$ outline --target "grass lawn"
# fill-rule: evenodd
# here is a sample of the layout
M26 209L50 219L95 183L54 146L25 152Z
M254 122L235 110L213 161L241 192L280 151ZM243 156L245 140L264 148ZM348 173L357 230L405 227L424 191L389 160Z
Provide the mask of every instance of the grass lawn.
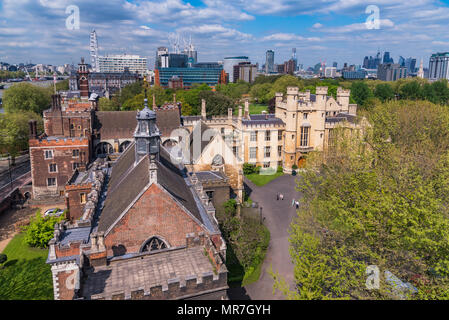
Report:
M264 234L263 241L257 249L256 260L252 266L251 266L245 271L243 267L239 262L232 248L229 244L227 248L226 259L226 264L228 271L228 285L231 287L243 287L259 280L262 269L263 261L264 261L270 238L270 234L269 229L262 225Z
M246 175L247 178L256 185L259 186L263 186L273 180L283 175L283 173L281 172L277 172L271 175L265 175L253 173L253 174Z
M53 300L53 288L51 270L50 265L45 264L48 254L48 249L30 248L24 241L24 234L20 233L12 239L2 253L6 254L8 259L6 263L0 269L0 300Z
M268 112L268 107L267 105L255 104L250 104L249 106L249 110L250 114L261 114L263 110ZM238 115L238 108L235 108L233 113L234 115ZM242 106L243 108L243 113L244 111L244 106Z

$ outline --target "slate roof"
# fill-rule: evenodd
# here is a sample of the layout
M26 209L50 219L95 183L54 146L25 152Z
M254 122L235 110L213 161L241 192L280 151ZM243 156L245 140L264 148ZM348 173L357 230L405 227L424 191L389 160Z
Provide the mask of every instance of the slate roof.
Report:
M256 115L250 115L250 119L249 120L245 119L242 120L242 124L247 126L256 125L278 125L282 126L286 124L281 120L282 119L276 118L274 114L258 114Z
M135 143L133 142L119 158L113 166L104 207L100 216L98 227L98 231L107 231L117 220L126 209L137 197L149 183L149 159L147 155L135 165ZM160 146L160 159L156 163L158 170L157 180L160 185L168 192L197 219L211 231L216 233L217 229L210 221L205 210L197 196L193 192L193 186L188 185L187 172L185 168L181 169L171 162L169 152L162 146Z
M100 111L96 113L96 118L94 122L94 128L97 129L102 140L115 139L133 138L134 131L137 125L137 118L136 120L137 111ZM173 130L179 128L181 124L179 108L158 108L155 110L157 115L156 119L156 123L163 137L169 136Z
M352 115L344 113L340 113L333 117L326 117L325 121L329 123L335 123L347 121L351 123L357 124L359 119L358 118L357 116Z
M181 117L180 110L178 106L168 105L164 105L164 106L156 108L155 113L156 111L156 122L157 126L161 132L162 137L169 137L173 131L181 126Z
M148 156L146 156L136 165L132 164L130 170L126 170L127 168L123 165L122 161L126 162L129 161L129 157L120 158L117 162L120 168L113 167L112 171L110 184L104 206L100 218L98 226L98 231L102 231L106 232L116 221L125 210L137 197L149 182L149 169L148 171L149 161ZM131 146L126 149L134 150Z
M96 112L96 116L94 122L94 127L100 134L101 139L104 140L110 139L129 138L129 139L133 138L134 131L137 125L136 115L138 111L100 111Z

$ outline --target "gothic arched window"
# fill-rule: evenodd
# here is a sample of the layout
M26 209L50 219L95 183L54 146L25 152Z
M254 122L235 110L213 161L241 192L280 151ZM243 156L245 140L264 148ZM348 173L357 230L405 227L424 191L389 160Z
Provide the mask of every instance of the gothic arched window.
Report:
M153 237L146 241L142 247L141 252L146 252L164 249L168 248L167 247L166 243L164 241L157 237Z

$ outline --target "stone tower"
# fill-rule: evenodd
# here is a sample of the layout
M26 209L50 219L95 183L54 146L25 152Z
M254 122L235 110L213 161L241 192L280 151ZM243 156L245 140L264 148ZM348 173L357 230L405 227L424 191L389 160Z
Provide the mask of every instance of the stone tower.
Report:
M298 97L299 91L298 87L287 87L286 111L285 120L286 127L285 125L284 154L284 168L286 172L291 172L291 168L296 162L296 158L297 132L297 115ZM278 99L281 97L275 97Z
M81 58L81 62L78 66L78 72L77 70L78 77L79 87L81 99L88 99L89 97L89 89L88 78L89 72L87 66L84 61L84 58Z

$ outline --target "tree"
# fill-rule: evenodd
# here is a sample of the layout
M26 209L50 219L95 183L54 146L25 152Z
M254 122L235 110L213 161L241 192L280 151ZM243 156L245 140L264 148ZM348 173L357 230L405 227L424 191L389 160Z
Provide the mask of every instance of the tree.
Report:
M29 120L38 120L38 132L43 132L43 124L42 117L32 112L27 111L25 112L20 112L0 114L0 152L7 152L13 157L17 156L19 152L28 148L29 130Z
M120 104L124 104L127 100L134 98L137 95L143 92L143 85L142 81L137 81L122 88L119 97L118 101L119 99Z
M272 86L272 84L270 83L262 83L260 84L256 84L251 87L250 92L250 96L256 101L263 104L268 102L270 99L269 97Z
M56 90L59 91L65 91L69 90L69 80L67 79L60 81L56 83ZM53 86L52 89L53 91Z
M383 102L394 99L395 95L394 94L393 88L387 83L384 83L376 85L374 92L374 96L378 98Z
M284 75L276 80L273 84L267 98L270 99L274 97L275 97L275 93L280 92L284 94L285 96L287 89L287 87L298 87L300 91L302 90L304 86L302 80L294 76L290 75Z
M206 99L206 111L208 115L226 115L229 107L230 108L234 109L234 101L230 98L218 92L206 91L201 91L199 94L199 99Z
M417 81L409 81L402 85L399 90L401 99L405 99L416 100L421 98L422 96L422 92L420 83Z
M31 218L30 224L24 227L25 235L24 239L27 244L33 247L44 248L48 248L48 242L53 238L54 232L54 228L55 224L60 222L64 219L64 215L57 217L52 216L43 218L39 210L37 210L35 217Z
M216 90L221 93L236 101L241 98L243 94L247 94L249 92L250 88L250 84L244 81L240 80L236 83L221 84L217 85Z
M43 110L47 109L49 107L51 100L51 92L48 88L44 88L33 85L29 83L20 83L12 86L5 90L3 97L3 104L5 111L10 113L18 111L31 111L38 114L42 114Z
M357 81L352 84L351 89L351 96L357 104L361 107L365 107L365 104L370 97L372 97L372 92L364 81Z
M120 109L120 104L117 98L115 97L110 98L112 99L105 98L107 97L103 97L99 99L99 110L102 111L119 111Z
M376 105L368 114L371 125L359 139L355 135L349 138L347 134L338 134L338 147L324 163L317 161L314 165L319 172L312 170L301 172L301 178L297 182L297 191L302 192L301 209L291 226L290 237L290 254L295 266L295 290L290 290L276 272L271 273L275 279L275 288L280 288L290 299L387 299L395 297L391 288L382 280L379 290L367 290L365 270L368 265L377 265L382 273L387 270L405 282L411 282L418 290L418 294L406 297L412 299L445 299L449 298L449 195L449 112L448 108L425 102L393 101Z

